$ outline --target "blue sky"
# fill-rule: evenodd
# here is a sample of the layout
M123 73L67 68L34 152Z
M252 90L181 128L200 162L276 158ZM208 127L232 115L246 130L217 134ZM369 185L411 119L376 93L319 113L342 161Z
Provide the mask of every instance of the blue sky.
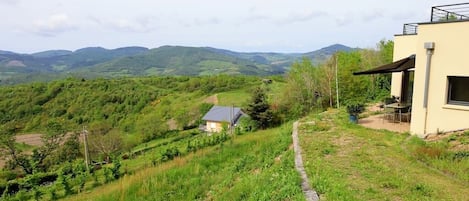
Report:
M401 33L403 23L429 21L431 6L458 3L460 1L430 0L418 0L414 1L402 0L387 1L357 0L353 1L341 0L320 1L316 0L241 0L232 1L212 0L172 0L168 1L152 0L0 0L0 50L7 50L22 53L30 53L53 49L75 50L83 47L98 46L110 49L127 46L141 46L152 48L164 45L207 46L246 52L309 52L332 44L339 43L352 47L373 48L380 39L392 39L394 34Z

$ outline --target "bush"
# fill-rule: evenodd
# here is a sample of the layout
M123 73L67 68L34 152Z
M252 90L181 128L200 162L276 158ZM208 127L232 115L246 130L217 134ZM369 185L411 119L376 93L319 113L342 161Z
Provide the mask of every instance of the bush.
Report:
M113 167L111 168L112 176L114 179L118 179L120 176L120 170L121 164L119 160L114 160L113 163Z
M361 103L357 101L351 101L347 103L346 104L347 112L351 115L355 115L355 116L363 112L365 108L364 109L364 104Z
M13 171L7 170L3 170L5 171L0 171L0 180L1 180L9 181L14 179L19 175Z

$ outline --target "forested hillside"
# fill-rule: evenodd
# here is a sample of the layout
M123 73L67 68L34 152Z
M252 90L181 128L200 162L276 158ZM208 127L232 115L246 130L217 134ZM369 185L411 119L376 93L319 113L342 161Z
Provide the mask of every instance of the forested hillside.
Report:
M180 126L188 126L190 120L182 120L184 117L178 117L181 113L194 112L194 119L200 114L197 106L202 103L199 99L217 92L238 89L246 89L260 83L260 78L243 76L231 76L222 75L209 77L161 77L106 79L87 80L83 79L68 79L45 83L38 83L8 87L0 87L0 124L14 124L20 132L41 131L49 120L59 121L70 130L78 129L83 125L93 125L97 124L111 128L117 128L126 132L135 132L143 122L149 122L144 117L153 115L157 122L164 122L173 118L177 119ZM193 97L194 101L190 101Z
M83 48L75 51L61 50L52 50L31 54L21 54L5 51L0 51L0 85L13 84L37 81L50 81L70 77L83 78L137 76L162 75L212 75L216 74L247 75L266 75L281 74L287 71L292 63L304 57L312 59L314 64L318 64L323 62L336 52L341 51L349 52L353 49L342 45L333 45L308 53L296 53L292 54L282 53L264 53L260 52L248 53L205 47L164 46L152 49L140 47L125 47L111 50L99 47L93 47Z
M270 74L274 74L268 65L264 65L240 58L218 53L204 48L169 46L164 46L159 48L151 50L149 52L131 57L126 57L101 64L81 69L80 72L88 72L111 76L121 76L125 75L129 76L144 75L201 75L224 74L264 75Z

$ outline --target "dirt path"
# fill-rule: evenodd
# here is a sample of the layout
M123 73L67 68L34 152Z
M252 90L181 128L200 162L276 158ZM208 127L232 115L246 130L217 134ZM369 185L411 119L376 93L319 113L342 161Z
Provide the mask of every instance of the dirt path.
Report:
M209 103L213 103L211 104L217 105L218 103L218 99L217 94L210 96L205 99L204 102Z
M293 125L292 137L293 139L293 144L295 155L295 166L301 177L302 181L301 186L302 184L302 189L305 195L306 200L311 201L319 201L319 197L316 191L309 186L309 181L306 173L304 167L301 154L301 148L299 144L298 131L298 126L299 124L297 120Z
M23 143L34 146L42 146L43 144L42 140L41 138L42 134L20 134L22 135L17 135L15 136L17 144L18 143Z

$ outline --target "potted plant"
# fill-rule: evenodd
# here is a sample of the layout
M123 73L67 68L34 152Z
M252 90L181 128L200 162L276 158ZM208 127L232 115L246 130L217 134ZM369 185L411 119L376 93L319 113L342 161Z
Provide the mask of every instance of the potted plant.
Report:
M347 111L349 114L349 120L354 123L358 123L358 118L359 114L363 112L364 110L364 105L361 103L357 101L351 101L346 105Z

